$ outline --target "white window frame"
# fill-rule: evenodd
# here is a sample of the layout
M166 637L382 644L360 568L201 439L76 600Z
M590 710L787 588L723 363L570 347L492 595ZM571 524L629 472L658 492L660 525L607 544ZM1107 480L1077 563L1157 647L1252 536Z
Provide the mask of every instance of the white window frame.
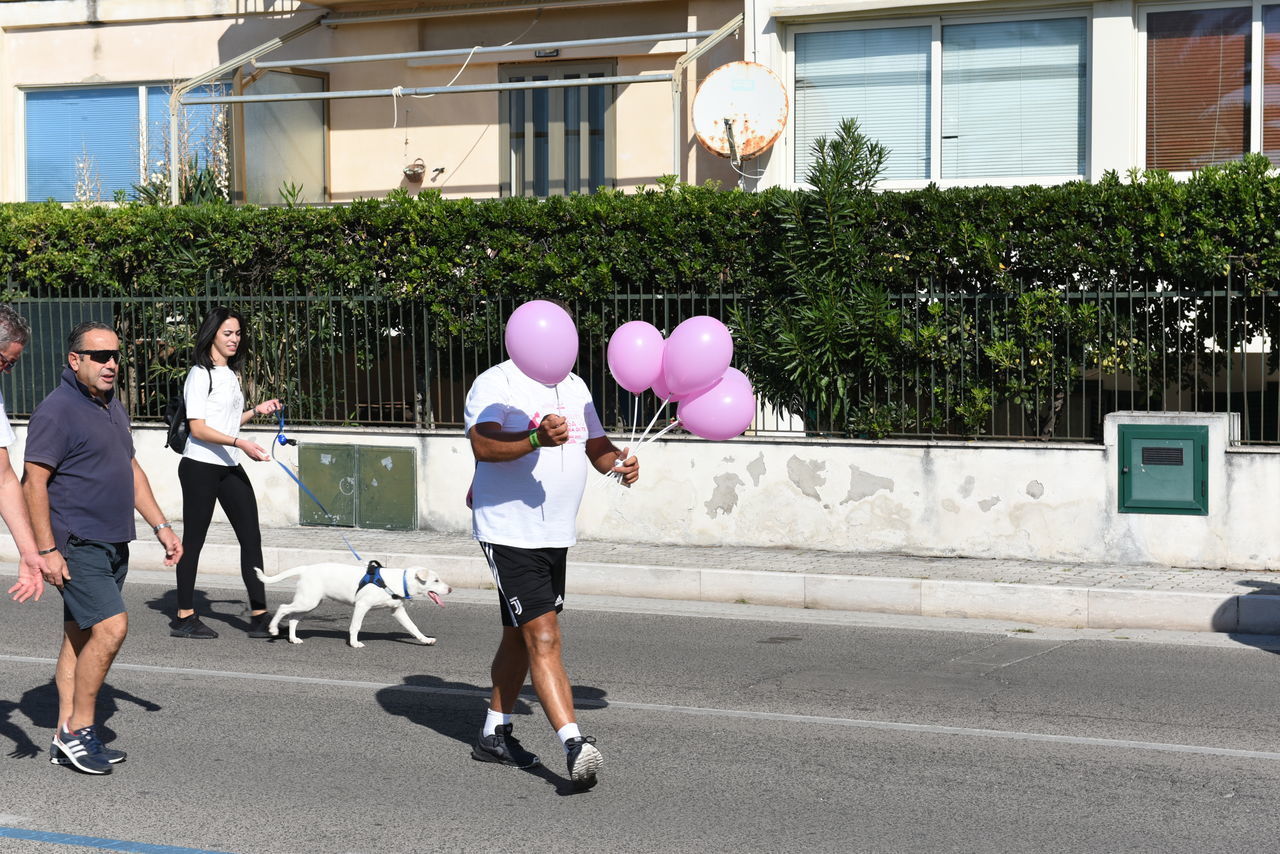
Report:
M894 190L921 189L931 184L941 187L957 187L987 185L1012 187L1035 184L1058 184L1083 179L1088 175L1091 156L1092 104L1092 9L1088 5L1047 11L1003 12L999 14L898 17L787 25L785 39L786 72L789 91L796 92L795 39L799 33L845 31L927 26L931 28L929 177L921 179L883 179L877 183L877 189ZM1084 172L1074 174L983 178L941 178L942 58L942 28L947 25L1060 19L1085 18L1084 52L1086 59L1084 86ZM794 96L788 125L784 153L785 186L792 188L808 188L807 184L795 176L796 145Z
M1250 51L1250 134L1248 153L1262 153L1264 98L1264 39L1262 9L1268 6L1280 6L1280 0L1187 0L1183 2L1144 4L1138 8L1138 99L1137 132L1139 169L1148 169L1147 130L1148 59L1148 15L1167 12L1251 8ZM1194 169L1169 172L1174 178L1185 179L1191 177Z

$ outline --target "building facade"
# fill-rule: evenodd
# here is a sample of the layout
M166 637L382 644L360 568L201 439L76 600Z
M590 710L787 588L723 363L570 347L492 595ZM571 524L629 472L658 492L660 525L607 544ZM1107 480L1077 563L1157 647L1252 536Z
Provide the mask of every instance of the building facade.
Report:
M699 149L688 128L689 95L700 74L743 55L741 33L722 34L716 45L675 73L679 59L742 11L735 0L583 0L544 4L506 0L479 3L256 0L51 0L0 4L0 117L0 199L7 201L93 201L135 196L139 184L162 192L171 163L210 165L233 199L268 204L289 200L322 203L381 196L400 186L413 194L429 188L450 196L544 195L647 186L678 169L683 181L737 180L726 162ZM494 86L556 81L551 88L495 90ZM626 78L610 85L563 85L565 80ZM198 79L174 113L170 94Z
M957 0L949 2L853 0L746 0L747 58L769 66L786 81L794 103L788 131L765 161L764 183L791 186L804 183L813 139L832 132L844 116L857 115L863 131L891 149L882 188L912 188L926 185L1052 183L1101 177L1108 171L1159 168L1181 175L1210 164L1240 159L1246 152L1264 152L1280 163L1280 5L1264 2L1100 0L1096 2Z

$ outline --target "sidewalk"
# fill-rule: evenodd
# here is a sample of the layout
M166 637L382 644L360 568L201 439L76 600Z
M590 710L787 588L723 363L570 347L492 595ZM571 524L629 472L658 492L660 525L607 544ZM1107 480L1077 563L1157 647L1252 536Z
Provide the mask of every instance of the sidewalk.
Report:
M1280 634L1280 572L1185 569L1152 566L1056 564L998 560L845 553L815 550L624 544L582 540L569 552L569 590L577 594L724 602L930 616L1011 620L1046 626L1113 629L1121 628ZM465 534L427 531L406 532L322 527L264 528L263 533L265 570L271 574L306 563L357 560L343 540L344 535L364 562L375 559L387 566L426 565L457 588L493 589L488 568L476 543ZM201 562L201 571L238 574L238 548L229 524L212 525ZM161 569L160 556L141 542L135 546L132 565L140 569Z

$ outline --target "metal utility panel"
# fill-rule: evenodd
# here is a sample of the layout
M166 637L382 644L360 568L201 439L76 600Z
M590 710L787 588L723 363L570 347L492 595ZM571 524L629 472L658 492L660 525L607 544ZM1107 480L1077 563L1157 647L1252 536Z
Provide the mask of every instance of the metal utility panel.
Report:
M1119 464L1119 512L1157 514L1208 515L1207 475L1208 427L1191 425L1149 425L1119 424L1118 428Z
M299 477L314 496L314 501L303 489L298 489L299 517L301 525L312 525L354 527L356 523L355 505L356 487L356 448L348 445L300 444L298 448ZM332 515L326 516L317 501Z
M413 448L381 447L359 447L358 454L357 527L394 530L413 530L416 526L416 456Z
M396 530L412 530L416 528L416 454L413 448L317 444L299 445L299 477L316 499L299 490L299 518L302 525L357 527ZM317 501L328 511L328 515L318 506Z

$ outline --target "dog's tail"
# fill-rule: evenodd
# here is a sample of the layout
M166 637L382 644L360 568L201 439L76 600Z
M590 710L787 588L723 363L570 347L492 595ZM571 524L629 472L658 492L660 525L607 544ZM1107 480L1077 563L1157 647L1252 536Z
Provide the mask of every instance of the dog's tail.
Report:
M261 568L255 568L255 575L265 584L270 584L292 577L303 574L305 567L296 567L270 576L266 575Z

